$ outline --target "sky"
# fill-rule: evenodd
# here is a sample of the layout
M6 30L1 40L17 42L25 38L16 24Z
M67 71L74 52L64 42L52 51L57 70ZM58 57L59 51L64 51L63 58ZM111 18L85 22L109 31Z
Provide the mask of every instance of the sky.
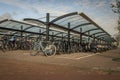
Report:
M118 15L114 13L113 12L111 8L111 3L115 4L115 0L0 0L0 20L8 18L11 19L17 20L21 20L25 18L34 18L38 19L45 16L47 12L51 14L49 15L56 16L54 17L59 16L72 12L82 12L86 14L88 16L95 22L100 26L106 31L112 35L116 34L118 32L116 28L117 27L117 23Z

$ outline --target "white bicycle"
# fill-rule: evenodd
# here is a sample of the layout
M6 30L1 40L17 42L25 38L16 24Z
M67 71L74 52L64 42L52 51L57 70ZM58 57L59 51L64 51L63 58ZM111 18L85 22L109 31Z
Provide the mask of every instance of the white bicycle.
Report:
M32 49L36 52L29 53L33 56L35 56L39 54L39 52L41 52L46 56L52 56L56 54L56 45L55 47L54 42L46 41L38 41L40 42L35 42L34 45L34 49Z

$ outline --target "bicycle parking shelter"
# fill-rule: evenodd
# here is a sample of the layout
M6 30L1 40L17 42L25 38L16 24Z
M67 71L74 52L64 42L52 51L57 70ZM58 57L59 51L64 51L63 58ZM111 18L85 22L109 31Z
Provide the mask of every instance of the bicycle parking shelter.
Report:
M83 13L74 12L72 13L66 14L58 17L51 20L51 17L49 13L46 14L46 21L42 21L37 19L30 18L26 18L22 20L24 21L20 21L9 19L4 20L0 21L0 35L15 35L19 37L29 36L30 37L37 37L41 35L47 39L44 40L49 41L52 39L52 41L58 40L65 40L69 43L73 40L78 42L78 43L82 44L83 38L87 38L87 41L90 42L91 38L94 41L96 41L101 44L113 45L112 44L117 41L115 39L111 37L111 35L102 28L92 20L86 15Z

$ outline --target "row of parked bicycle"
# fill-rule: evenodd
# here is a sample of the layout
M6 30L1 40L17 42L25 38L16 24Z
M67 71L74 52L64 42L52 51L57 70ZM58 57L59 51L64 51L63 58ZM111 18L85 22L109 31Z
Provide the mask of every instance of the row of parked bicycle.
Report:
M57 54L70 53L85 52L94 52L94 53L98 52L102 52L112 49L117 47L109 44L101 44L94 41L90 42L91 43L85 42L85 41L80 44L79 40L78 42L73 40L73 41L68 42L67 40L62 40L50 41L46 41L42 39L39 37L35 38L21 37L17 37L13 35L14 36L9 36L3 35L5 36L1 37L0 44L0 48L2 51L11 50L19 50L17 49L24 50L35 50L36 52L37 53L32 53L32 55L37 55L38 52L41 51L46 55L52 55Z
M0 47L2 51L15 50L20 49L24 50L28 50L32 49L33 43L32 44L33 41L27 39L26 37L22 38L14 36L3 36L2 38L1 36L0 43Z
M59 45L57 49L58 49L58 52L66 53L66 52L70 53L83 52L95 52L93 53L99 52L103 52L111 49L116 48L116 46L112 46L107 44L102 44L94 42L94 41L90 43L84 42L80 44L79 42L72 42L68 43L67 41L63 41L58 43L61 45Z

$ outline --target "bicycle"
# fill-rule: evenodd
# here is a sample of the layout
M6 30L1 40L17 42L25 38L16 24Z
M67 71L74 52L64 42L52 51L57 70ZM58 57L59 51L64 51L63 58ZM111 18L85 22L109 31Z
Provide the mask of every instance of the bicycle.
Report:
M0 49L2 52L6 52L5 51L3 47L3 42L4 41L0 40Z
M56 54L56 45L55 47L54 42L46 41L38 41L34 42L34 47L33 51L37 51L34 53L33 52L29 54L32 56L34 56L38 55L41 50L42 52L45 56L52 56Z

